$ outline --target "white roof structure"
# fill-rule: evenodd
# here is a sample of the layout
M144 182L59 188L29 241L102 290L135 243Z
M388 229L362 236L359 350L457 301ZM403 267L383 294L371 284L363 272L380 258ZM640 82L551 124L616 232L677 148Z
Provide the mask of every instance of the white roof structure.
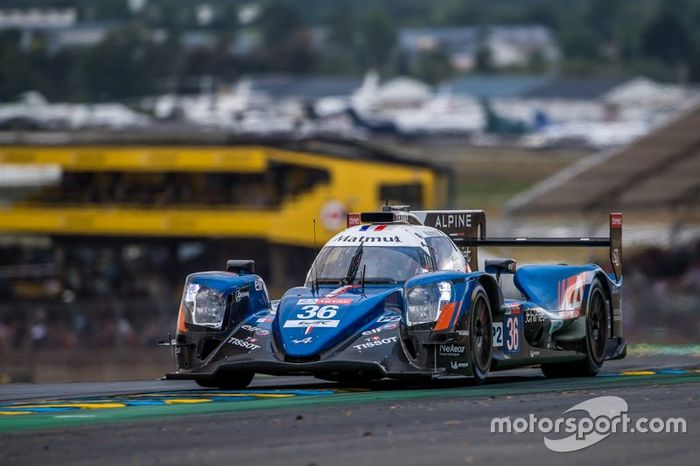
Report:
M408 77L398 77L388 81L380 86L378 90L378 96L379 100L383 106L404 106L408 104L413 104L415 105L424 103L432 97L432 93L429 86L415 79Z
M692 90L685 86L658 83L645 77L637 77L618 86L609 91L604 98L606 102L613 103L623 106L669 107L676 107L681 106L688 102L690 98L697 95L697 91Z

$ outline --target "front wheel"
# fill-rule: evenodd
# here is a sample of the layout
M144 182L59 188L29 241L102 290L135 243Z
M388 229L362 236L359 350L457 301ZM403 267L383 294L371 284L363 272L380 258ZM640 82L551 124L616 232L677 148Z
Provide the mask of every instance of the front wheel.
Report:
M484 382L488 374L490 368L492 356L492 315L488 296L484 288L479 284L475 289L472 295L472 304L469 316L469 323L470 361L473 377L476 384L480 384Z
M585 359L579 361L563 363L542 364L541 368L544 375L548 377L589 377L597 375L602 367L605 357L605 349L608 337L608 316L610 315L609 304L606 294L599 280L595 278L591 283L588 302L588 311L586 316Z
M252 381L254 377L254 372L246 371L247 372L224 373L213 375L201 376L196 378L195 382L199 385L206 388L215 388L227 390L242 389L246 388Z

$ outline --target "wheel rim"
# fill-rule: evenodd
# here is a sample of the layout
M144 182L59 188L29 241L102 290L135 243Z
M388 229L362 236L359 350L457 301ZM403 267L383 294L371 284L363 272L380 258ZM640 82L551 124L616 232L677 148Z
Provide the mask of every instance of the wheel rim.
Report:
M475 304L473 316L473 332L471 337L472 345L472 350L474 363L481 372L485 372L489 366L491 355L491 337L491 317L486 303L483 297L479 297Z
M607 336L607 323L604 298L601 292L596 289L591 297L591 302L589 308L589 315L587 320L588 326L588 336L590 343L590 349L592 358L597 362L601 362L604 357L605 347Z

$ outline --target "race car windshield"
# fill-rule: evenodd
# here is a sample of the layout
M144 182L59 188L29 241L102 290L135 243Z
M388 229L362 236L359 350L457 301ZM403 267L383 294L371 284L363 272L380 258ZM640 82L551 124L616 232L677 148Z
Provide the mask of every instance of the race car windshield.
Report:
M319 283L339 284L347 281L348 277L354 277L353 283L359 283L364 269L364 280L366 284L387 284L401 283L418 274L430 271L432 267L429 256L419 247L369 247L363 248L359 263L353 265L353 257L357 258L357 247L335 246L322 248L307 276L306 286L310 286L317 278Z

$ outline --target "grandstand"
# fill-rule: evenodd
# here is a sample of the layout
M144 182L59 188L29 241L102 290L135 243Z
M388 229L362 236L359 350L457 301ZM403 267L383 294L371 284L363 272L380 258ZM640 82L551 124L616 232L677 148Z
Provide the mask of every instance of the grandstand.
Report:
M581 219L598 218L603 212L622 211L634 219L667 223L674 229L680 224L697 224L699 220L700 190L700 105L698 105L644 137L623 148L588 157L547 179L510 201L505 207L505 212L516 218L549 215L577 217Z

